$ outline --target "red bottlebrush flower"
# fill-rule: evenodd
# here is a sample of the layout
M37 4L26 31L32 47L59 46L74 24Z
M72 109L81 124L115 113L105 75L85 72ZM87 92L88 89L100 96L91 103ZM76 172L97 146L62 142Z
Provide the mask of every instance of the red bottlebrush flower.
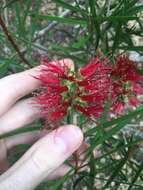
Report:
M125 105L124 103L119 101L119 102L116 103L113 108L113 113L115 113L117 115L121 115L123 113Z
M84 114L89 117L99 118L102 116L106 102L110 99L111 102L110 113L114 113L115 115L119 115L123 113L126 106L127 101L131 106L136 107L139 103L137 95L143 93L143 89L139 82L143 80L139 73L134 62L129 60L127 56L121 56L117 58L116 64L111 64L108 58L101 59L98 57L93 58L90 63L83 67L76 73L69 68L64 62L62 64L57 62L51 63L47 59L43 59L41 69L39 76L34 77L41 81L41 91L39 95L35 97L35 101L41 109L41 113L46 119L48 123L55 123L61 120L65 116L67 115L68 111L71 107Z
M139 100L135 97L131 97L129 100L131 105L135 107L136 107L140 104Z
M142 94L143 94L143 89L141 85L136 82L132 82L132 84L131 82L134 93L139 95Z
M40 107L42 116L44 116L49 123L57 122L58 121L67 114L67 111L69 103L66 99L63 98L62 93L66 93L68 91L68 87L66 85L62 84L62 80L63 80L66 78L68 78L68 68L67 66L63 64L63 65L57 63L55 66L55 64L48 61L48 59L44 58L42 61L41 72L40 70L40 75L36 77L37 79L41 81L41 92L35 99L35 101L39 107Z
M139 79L140 77L140 76L137 71L137 69L135 63L136 62L131 61L128 57L124 55L125 56L119 56L116 61L114 68L112 70L112 74L114 77L118 77L123 81L135 81Z
M99 58L95 57L89 64L79 70L82 77L82 80L77 83L81 86L82 86L81 90L82 89L80 94L79 95L82 101L86 102L86 104L87 106L82 107L78 107L78 110L89 116L92 116L96 118L102 117L101 116L103 112L105 110L103 109L106 102L107 102L111 92L112 86L112 81L110 76L112 69L110 64L109 63L109 59L107 58L100 60Z
M100 63L101 63L99 59L100 58L95 58L91 60L91 62L84 67L80 69L80 74L85 77L86 77L86 78L91 76L98 70L101 65Z
M125 99L129 101L127 102L132 106L137 107L135 106L139 105L139 101L138 101L137 97L139 94L143 94L143 89L141 85L140 86L140 81L141 77L139 73L138 72L135 62L131 61L127 56L119 56L112 70L111 77L113 78L113 82L112 97L116 103L116 105L113 101L112 105L114 112L119 112L121 115L121 113L124 109L125 105ZM119 101L119 105L118 103ZM121 103L122 101L123 103ZM124 104L124 107L123 105ZM118 110L120 111L117 111Z
M96 105L92 106L84 106L84 107L79 105L75 105L75 107L77 110L90 117L95 116L93 117L100 118L101 117L104 110L104 108L102 107L97 107Z
M85 79L95 76L93 77L97 76L95 77L101 76L102 73L102 78L104 74L109 74L107 73L111 72L112 68L110 67L108 63L109 63L109 60L106 58L102 60L101 60L97 57L96 57L92 59L91 62L82 68L80 69L80 73Z
M41 113L47 120L50 123L56 122L62 119L66 115L68 110L71 105L77 110L88 116L93 116L99 118L102 114L105 101L107 101L110 89L110 82L111 82L109 74L111 73L111 67L107 64L108 60L101 60L96 57L86 66L80 69L76 75L72 72L70 70L66 65L57 63L50 63L45 57L42 61L42 67L39 76L35 77L37 79L41 81L41 92L35 99L36 103L38 104L41 109ZM80 76L77 79L76 76Z

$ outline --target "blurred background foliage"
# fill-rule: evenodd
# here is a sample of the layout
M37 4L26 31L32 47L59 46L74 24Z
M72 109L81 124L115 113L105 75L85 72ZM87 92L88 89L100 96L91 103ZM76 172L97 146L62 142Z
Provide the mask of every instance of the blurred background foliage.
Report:
M0 0L0 77L25 70L39 64L39 58L41 54L47 54L50 59L58 59L68 57L74 60L76 67L82 66L88 62L90 58L97 55L100 50L106 55L110 55L114 59L118 54L125 53L138 62L138 65L142 72L143 56L143 4L142 0ZM87 151L87 161L85 170L74 173L70 172L62 178L53 182L51 181L40 184L37 190L81 190L111 189L114 190L139 190L143 189L143 106L141 106L133 112L111 121L106 121L106 117L101 119L99 126L92 124L80 115L78 125L85 131L85 140L91 145ZM10 152L9 158L12 164L17 159L28 149L30 145L19 145ZM41 122L37 122L26 128L17 130L0 137L5 138L9 136L34 130L39 130L41 127ZM97 157L94 159L92 152L95 148L98 152Z

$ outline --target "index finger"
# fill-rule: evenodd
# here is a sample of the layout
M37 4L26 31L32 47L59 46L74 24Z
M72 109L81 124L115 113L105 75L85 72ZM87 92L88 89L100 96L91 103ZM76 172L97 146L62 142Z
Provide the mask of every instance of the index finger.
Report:
M30 93L40 86L40 81L31 76L36 76L39 74L41 66L39 66L32 69L19 73L10 75L10 76L5 77L0 80L0 115L4 114L17 100ZM65 60L56 61L52 62L55 63L62 64L63 62L71 67L73 64L73 62L69 59L63 59Z

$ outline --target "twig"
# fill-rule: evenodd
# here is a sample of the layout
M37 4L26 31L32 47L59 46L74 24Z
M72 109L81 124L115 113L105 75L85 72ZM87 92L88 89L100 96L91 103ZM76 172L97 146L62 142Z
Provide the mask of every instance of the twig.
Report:
M33 42L35 42L34 44L36 44L36 42L38 39L44 36L47 32L58 24L58 22L56 21L54 21L49 24L44 28L40 30L35 32L34 37L32 41ZM67 10L63 12L59 15L60 17L64 17L68 16L71 12L71 10ZM21 51L21 53L25 54L23 53L25 53L27 49L25 48L24 47ZM71 4L71 5L75 6L77 4L75 3ZM82 1L81 2L82 4Z
M32 41L33 42L36 42L34 43L35 45L37 40L43 36L51 29L57 25L59 23L56 21L54 21L49 24L44 28L40 30L35 32L34 37ZM60 16L62 17L67 16L70 12L70 10L67 10L63 12ZM25 48L24 48L20 51L24 54L25 53L27 49Z
M3 31L7 37L7 38L17 53L23 62L29 67L31 67L31 66L27 60L25 59L23 55L20 51L18 47L13 38L9 32L1 16L0 17L0 26L1 26Z
M5 8L6 4L6 0L3 0L4 6L5 7L4 10L4 14L5 22L6 24L4 25L8 26L8 21L9 23L8 18L8 11L6 6Z
M41 37L52 28L58 24L58 22L56 21L51 22L48 26L47 26L41 30L36 32L34 37L34 41L35 41L39 38ZM60 17L64 17L68 15L70 12L70 10L67 10L63 12L60 16Z

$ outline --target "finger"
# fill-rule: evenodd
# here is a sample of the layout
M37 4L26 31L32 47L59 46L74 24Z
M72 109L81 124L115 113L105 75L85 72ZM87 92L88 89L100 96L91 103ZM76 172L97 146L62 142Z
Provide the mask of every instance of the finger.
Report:
M40 84L40 82L39 81L34 79L31 75L37 75L39 72L39 67L37 67L26 71L8 76L0 80L0 90L1 88L0 97L0 115L1 115L7 111L18 99L22 97L36 89Z
M17 103L5 114L1 117L0 118L0 134L3 134L11 131L15 129L20 128L31 123L35 120L39 118L40 116L40 112L32 103L32 98L27 99L23 100L22 100Z
M35 79L33 76L37 76L39 73L41 66L34 68L26 71L8 76L0 80L0 90L1 88L0 95L0 115L1 115L7 111L17 100L33 91L34 90L40 85L40 81ZM58 64L63 63L63 62L70 66L74 64L73 63L72 61L68 59L64 59L64 60L57 61ZM52 63L56 63L56 60L55 62Z
M76 154L80 155L78 156L83 156L83 153L84 155L89 146L89 144L85 142L83 142L79 149L78 150L77 152L76 150Z
M32 144L47 134L48 134L48 131L47 130L43 130L41 131L36 131L22 134L13 136L8 138L6 138L2 140L0 140L0 148L1 146L0 151L0 173L2 173L8 169L9 167L9 163L7 159L7 151L17 145L22 144Z
M9 166L9 164L7 158L6 144L5 144L4 140L0 140L0 174L7 170Z
M46 180L51 180L59 178L65 175L71 170L71 167L65 164L64 164L58 168L48 176ZM78 162L79 165L84 164L86 164L82 162L82 160L85 156L85 152L89 146L90 145L85 142L84 141L76 152L77 155L78 153L78 160L79 164ZM73 168L76 164L76 161L74 160L69 162L71 163L69 164L72 164ZM82 171L84 170L79 170Z
M1 188L4 189L8 189L10 186L12 190L16 190L18 185L20 190L29 190L33 189L51 173L63 163L81 144L83 140L83 136L80 129L77 127L70 125L69 125L57 129L47 135L41 139L34 145L32 147L17 163L4 174L1 176L0 180Z
M0 159L0 174L1 174L6 171L9 167L9 163L7 159L5 158L6 159L1 161Z
M57 179L64 176L64 174L65 176L67 172L68 173L71 169L71 167L67 166L69 165L64 164L60 166L48 176L45 180L46 182L46 180L50 180Z
M44 130L40 131L34 131L30 132L17 135L4 139L5 145L7 150L8 150L19 144L23 144L30 143L30 144L35 142L49 133L49 131L47 130ZM1 149L0 152L1 154Z
M18 135L10 137L5 139L5 144L8 151L10 149L17 145L22 144L27 144L31 143L29 144L36 142L41 136L41 135L40 131L33 131L35 132L31 132Z

